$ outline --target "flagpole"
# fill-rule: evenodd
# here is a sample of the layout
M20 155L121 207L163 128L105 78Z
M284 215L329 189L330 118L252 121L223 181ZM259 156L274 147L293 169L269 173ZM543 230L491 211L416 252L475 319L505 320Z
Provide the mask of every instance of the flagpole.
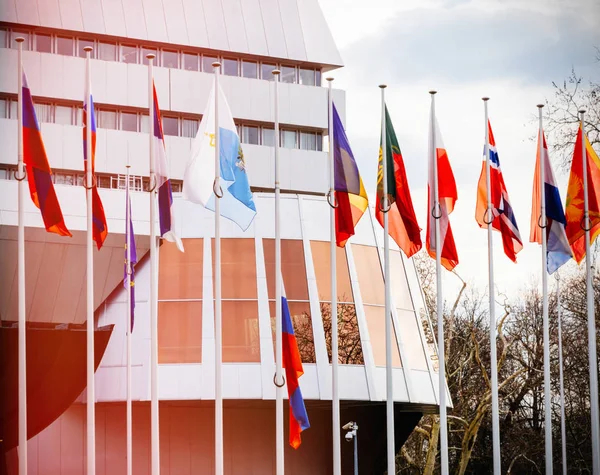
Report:
M442 252L440 234L440 221L441 216L435 213L436 208L441 211L439 199L438 168L436 147L435 108L435 95L438 91L430 91L431 99L431 131L433 143L431 152L433 155L434 203L431 211L434 215L435 221L436 278L437 290L437 313L438 335L439 383L440 417L441 461L441 471L442 475L446 475L449 473L448 462L448 443L447 420L446 393L445 358L445 345L443 323L443 305L442 290L441 267L441 256Z
M385 327L386 349L386 419L387 451L387 473L393 474L396 472L395 463L394 407L393 392L392 357L392 329L391 325L390 292L389 242L388 216L387 211L389 207L387 175L387 146L386 125L385 102L385 92L386 84L379 85L381 92L382 161L383 185L383 194L381 206L384 211L384 280L385 288L384 292L385 302Z
M275 161L274 165L275 171L275 254L276 303L276 335L275 350L276 372L275 376L276 394L276 475L284 475L284 432L283 409L283 385L284 387L282 364L282 313L281 258L280 223L280 185L279 148L280 144L279 127L279 112L278 108L280 71L276 69L272 73L274 77L274 95L275 121L274 125L275 141Z
M222 384L222 308L221 285L221 248L220 225L220 199L222 195L220 188L220 161L219 102L220 90L219 81L220 63L216 61L212 63L215 79L215 122L214 126L215 162L215 178L213 189L215 196L215 469L216 475L223 475L224 471L223 438L223 407Z
M332 362L332 419L333 453L333 471L334 475L341 475L340 418L338 352L338 320L337 315L336 246L335 217L336 198L335 194L334 145L333 116L332 77L328 77L328 91L329 163L330 187L328 199L330 207L330 259L331 291L331 340Z
M556 272L557 290L557 304L558 326L558 338L559 360L559 371L560 393L561 425L561 437L562 459L562 471L563 475L567 475L567 461L566 438L565 413L564 383L563 374L563 363L562 340L562 314L560 288L560 276L558 272Z
M592 281L590 246L590 235L591 221L589 217L588 179L587 172L587 157L584 124L584 118L585 110L580 110L582 138L582 160L583 176L584 198L584 212L583 225L585 232L586 271L587 307L588 329L588 341L589 363L590 385L590 396L592 443L593 473L600 473L599 407L598 406L598 374L597 363L594 300Z
M87 475L95 475L95 402L94 357L94 322L93 265L92 196L93 179L92 172L92 148L90 91L91 75L91 47L86 47L86 100L88 109L86 113L86 187L87 221L86 248L87 266L86 281L87 337Z
M126 362L127 366L126 422L127 456L127 475L132 475L132 408L131 385L131 335L132 329L131 320L132 316L131 307L131 276L132 272L131 265L131 235L130 230L131 216L129 191L130 183L130 164L126 165L126 196L128 201L126 204L126 221L125 225L126 229L126 278L127 300L127 318L126 322L127 332L127 340L126 344L127 358Z
M494 277L493 254L493 229L492 224L494 219L491 192L490 158L489 143L489 131L488 108L487 106L489 98L485 97L481 99L484 101L485 133L486 178L487 202L487 216L483 219L487 223L488 239L489 286L490 338L490 352L492 407L493 460L494 472L495 475L501 475L500 441L499 420L498 385L497 360L496 331L495 302L494 295L495 290Z
M18 170L18 219L18 445L19 475L27 475L27 392L26 367L26 311L25 288L25 250L24 227L24 182L25 176L23 160L23 130L22 79L23 75L22 66L22 50L23 36L15 39L18 45Z
M548 294L547 275L547 223L545 193L545 162L543 158L543 134L542 111L543 105L539 103L538 107L539 123L539 142L538 146L540 169L540 180L539 184L541 193L540 200L540 217L537 225L541 227L542 237L542 281L543 313L544 379L545 421L545 471L550 474L553 473L552 446L552 421L551 404L550 355Z
M153 142L154 136L154 106L152 85L153 81L153 62L155 55L151 53L146 55L148 62L148 93L149 115L149 145L150 153L149 176L150 218L150 269L151 273L150 296L151 356L151 475L159 475L160 469L159 426L158 376L158 323L157 319L158 307L157 300L158 282L156 225L156 184L154 146Z

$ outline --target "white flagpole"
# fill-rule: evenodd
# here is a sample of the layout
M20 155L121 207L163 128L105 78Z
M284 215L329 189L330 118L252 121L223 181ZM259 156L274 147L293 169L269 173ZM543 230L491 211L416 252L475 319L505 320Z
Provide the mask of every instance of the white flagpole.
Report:
M439 376L440 423L441 455L441 471L442 475L446 475L449 473L448 462L448 439L447 418L446 395L445 356L445 345L443 323L443 304L441 270L441 256L442 252L440 234L440 216L435 218L435 239L436 261L437 305ZM434 199L433 207L431 211L435 216L441 209L439 197L438 168L436 146L435 109L435 95L437 91L430 91L431 97L431 134L433 142L431 148L433 166L434 184Z
M127 330L126 347L126 362L127 368L126 375L127 379L126 410L126 415L127 471L127 475L132 475L132 408L131 385L131 335L132 329L131 320L132 316L131 307L132 302L131 287L131 277L132 273L131 258L131 240L130 225L131 219L129 187L130 187L130 165L126 165L126 195L127 199L126 208L126 276L127 302L127 310L126 314L127 318L126 325Z
M495 294L493 255L493 207L491 199L491 187L490 164L488 115L487 101L490 99L485 97L481 99L484 101L485 127L485 145L484 143L486 162L487 216L483 218L487 223L488 238L489 288L490 336L490 354L492 402L492 422L493 444L493 457L494 475L501 475L500 439L499 422L498 387L497 360L496 331L495 303L494 292Z
M552 443L552 426L550 364L549 318L548 299L547 270L547 224L545 194L545 162L543 158L543 133L542 112L543 104L538 105L539 123L539 146L540 168L540 220L537 224L541 227L542 235L542 284L543 306L543 339L544 353L543 357L544 363L544 385L545 415L545 471L549 474L553 474Z
M18 226L18 445L19 475L27 475L27 392L26 369L26 311L25 288L25 250L24 227L24 181L25 177L23 159L23 109L22 90L23 86L22 49L23 37L19 37L14 40L18 43L18 171Z
M566 429L564 388L563 371L562 333L562 312L561 305L560 282L560 276L558 272L556 272L557 290L557 304L558 326L559 368L560 396L561 422L561 437L562 459L562 471L563 475L567 475L567 461L566 438Z
M390 278L389 255L389 240L388 217L387 211L389 206L387 175L387 143L386 126L385 103L385 91L386 85L380 85L381 91L381 120L382 154L383 194L381 206L384 211L384 250L385 320L386 358L386 419L387 451L387 473L396 474L395 455L394 410L393 387L392 362L392 315L390 305Z
M589 358L590 392L592 443L593 473L600 473L600 441L598 389L598 376L594 301L594 297L592 283L592 277L590 249L590 234L591 222L589 216L589 207L586 146L584 126L584 118L585 110L580 110L582 137L582 160L584 195L584 217L583 221L585 232L586 269L587 306L588 328L588 346Z
M216 61L212 63L215 79L215 123L214 127L215 153L215 178L213 189L215 196L215 469L216 475L223 475L224 471L223 438L223 407L222 384L222 308L221 285L221 248L220 225L220 200L222 196L220 184L220 163L219 102L220 90L219 81L220 63Z
M159 475L160 469L159 426L158 374L158 323L157 319L158 307L157 299L158 287L158 264L156 226L156 188L157 182L155 172L154 139L154 122L153 79L153 62L155 55L151 53L146 55L148 62L148 90L149 112L149 137L150 159L149 169L150 205L150 251L151 273L150 296L151 356L151 475Z
M92 147L90 99L91 69L90 59L92 47L85 48L86 56L86 89L88 108L86 115L86 146L87 160L86 183L87 217L87 228L86 241L87 263L86 279L87 289L86 313L87 317L87 411L87 475L95 475L95 457L96 453L95 440L95 391L94 368L95 364L94 333L93 257L92 204Z
M279 146L280 148L278 105L280 71L276 69L272 72L274 76L274 82L275 134L275 247L276 305L276 339L275 350L276 372L275 376L276 392L276 475L284 475L284 432L283 409L283 388L284 384L283 380L282 359L282 311L281 252L280 229L280 187Z
M328 124L329 128L329 159L330 189L328 199L330 206L330 248L331 302L331 321L332 381L332 419L333 453L333 471L334 475L341 475L341 460L340 433L341 429L340 418L338 355L338 326L337 311L336 248L335 215L336 198L335 189L333 118L332 77L328 77L328 110L329 120Z

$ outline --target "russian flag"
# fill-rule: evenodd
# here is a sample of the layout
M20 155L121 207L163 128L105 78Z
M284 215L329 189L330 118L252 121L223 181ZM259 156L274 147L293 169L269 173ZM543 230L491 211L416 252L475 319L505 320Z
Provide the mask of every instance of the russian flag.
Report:
M184 252L183 244L180 238L175 234L174 227L173 199L172 194L171 183L168 174L168 167L161 116L157 98L156 88L153 81L154 119L154 133L153 142L155 161L155 170L158 192L158 203L160 230L161 237L171 242L175 243L180 251Z
M542 161L544 168L545 209L547 225L546 229L547 251L547 270L550 275L572 258L573 254L566 235L566 219L559 192L550 162L546 141L542 131L541 138L543 142L542 155ZM538 136L538 143L533 188L532 208L530 230L530 242L542 243L542 230L539 225L541 222L540 218L541 206L540 167L540 136Z
M31 198L35 205L40 209L46 230L64 236L72 236L66 227L60 206L52 182L51 172L36 115L30 89L29 89L25 72L21 71L23 83L22 92L23 143L23 158L26 169Z
M501 169L495 141L490 122L488 120L490 168L491 202L493 210L493 217L492 228L501 233L505 255L516 263L516 254L522 250L523 246L516 220L509 198ZM478 187L476 210L476 220L481 228L487 228L486 220L491 219L486 215L487 208L486 158L484 155Z
M309 428L310 425L304 402L298 380L303 373L303 369L299 351L288 306L287 299L282 296L282 359L286 374L287 386L290 407L289 430L289 443L295 450L301 445L301 432Z
M83 108L83 143L84 165L84 170L87 176L88 159L87 154L87 133L88 121L91 128L91 172L93 177L95 173L95 159L96 137L96 127L95 112L91 88L84 97ZM93 237L99 251L108 233L107 222L102 202L98 192L96 183L92 182L92 225Z

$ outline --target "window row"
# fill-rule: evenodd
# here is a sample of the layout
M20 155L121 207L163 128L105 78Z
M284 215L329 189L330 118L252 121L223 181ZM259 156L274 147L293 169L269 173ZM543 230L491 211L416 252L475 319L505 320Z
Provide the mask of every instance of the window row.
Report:
M155 64L164 67L194 71L213 72L212 62L220 61L222 73L226 75L273 80L272 70L279 69L281 73L280 82L313 86L321 86L321 69L300 67L272 62L255 61L211 54L205 54L168 48L158 48L126 43L115 42L69 36L10 29L0 29L0 47L17 48L15 38L24 37L23 49L71 56L86 57L85 47L92 47L91 57L95 59L127 63L148 64L147 54L151 53L156 56Z

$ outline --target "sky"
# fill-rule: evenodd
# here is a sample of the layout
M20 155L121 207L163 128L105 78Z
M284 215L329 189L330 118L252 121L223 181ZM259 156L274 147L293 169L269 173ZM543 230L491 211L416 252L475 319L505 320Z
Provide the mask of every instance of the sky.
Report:
M536 142L532 139L537 133L537 105L553 97L552 81L562 82L572 70L588 79L600 81L600 63L595 60L595 46L600 47L600 3L596 0L401 0L318 0L346 66L327 74L334 78L334 87L346 90L346 126L349 139L367 190L374 194L380 131L381 98L379 84L387 84L385 99L403 155L416 214L424 236L426 224L427 151L430 90L436 90L436 114L457 184L458 198L454 212L450 217L460 261L455 271L467 282L480 288L488 286L487 231L479 228L474 218L477 182L481 171L485 125L482 96L489 96L489 114L504 177L524 245L515 264L504 255L499 233L495 232L493 241L496 291L510 295L529 285L538 285L541 279L542 259L540 245L528 242ZM557 170L557 158L551 155L564 204L568 175ZM461 285L455 276L445 271L444 284L450 294Z

